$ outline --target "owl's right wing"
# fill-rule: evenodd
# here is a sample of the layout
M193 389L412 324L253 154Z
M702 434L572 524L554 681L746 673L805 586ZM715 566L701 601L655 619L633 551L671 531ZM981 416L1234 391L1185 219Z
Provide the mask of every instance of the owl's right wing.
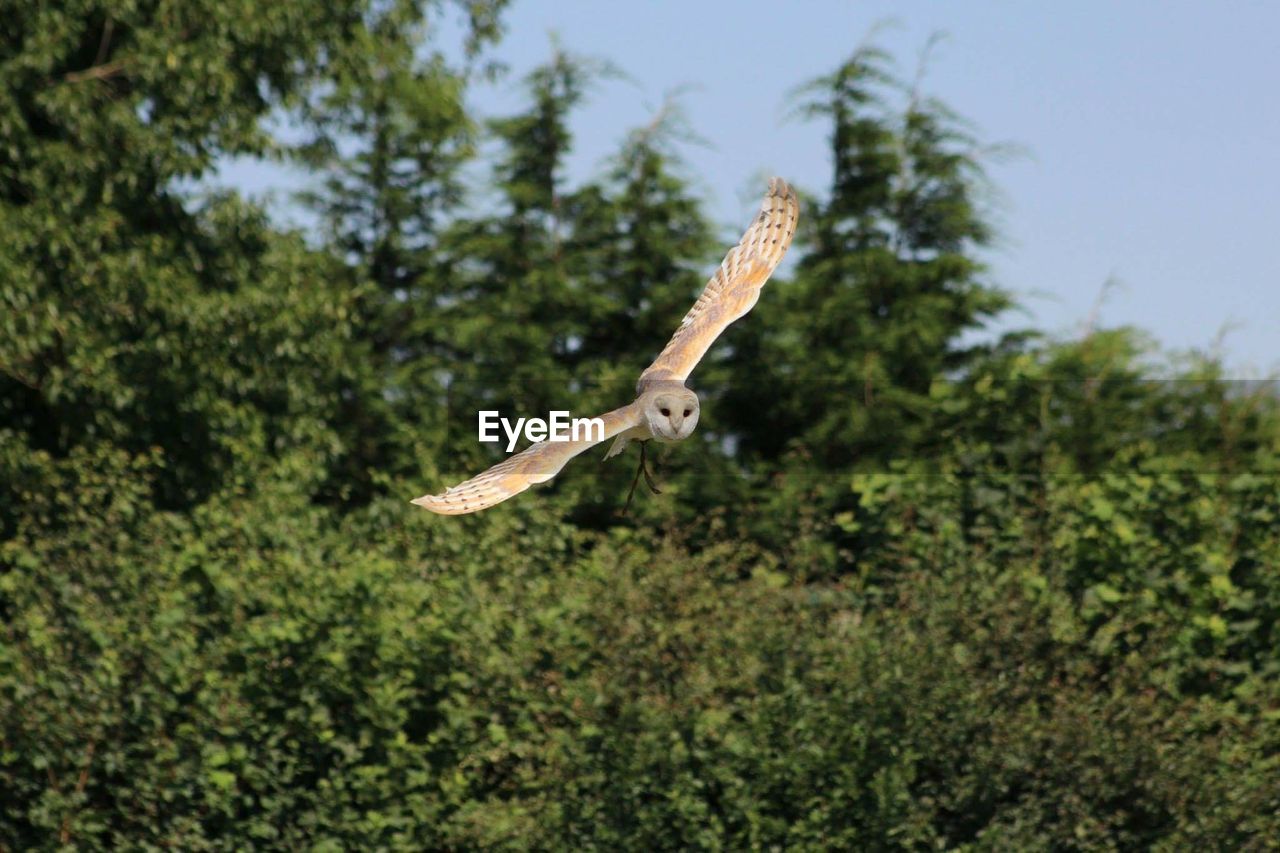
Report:
M725 328L750 311L755 304L762 288L791 244L799 214L799 205L796 193L783 179L775 177L771 181L759 213L738 244L730 250L662 352L640 376L638 390L653 381L666 380L684 381Z
M603 437L594 431L591 437L573 441L541 441L491 467L482 473L437 495L424 495L411 502L438 514L457 515L475 512L491 507L526 490L532 485L544 482L554 477L569 460L595 445L639 424L641 420L641 407L636 401L599 417L604 421Z

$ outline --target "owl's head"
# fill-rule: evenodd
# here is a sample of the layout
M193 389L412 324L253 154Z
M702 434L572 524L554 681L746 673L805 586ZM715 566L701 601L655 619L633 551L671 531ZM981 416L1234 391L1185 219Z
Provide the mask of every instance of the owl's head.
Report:
M695 393L678 382L658 383L644 394L643 413L646 423L655 438L665 441L680 441L692 434L698 422L700 409L699 400Z

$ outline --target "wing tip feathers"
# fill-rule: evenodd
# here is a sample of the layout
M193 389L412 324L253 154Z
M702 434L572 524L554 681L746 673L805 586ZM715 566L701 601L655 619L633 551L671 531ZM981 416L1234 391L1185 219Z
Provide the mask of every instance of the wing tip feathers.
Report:
M483 501L469 502L464 500L460 503L453 502L445 495L426 495L410 500L410 503L424 508L434 513L444 515L459 515L478 511L488 507Z

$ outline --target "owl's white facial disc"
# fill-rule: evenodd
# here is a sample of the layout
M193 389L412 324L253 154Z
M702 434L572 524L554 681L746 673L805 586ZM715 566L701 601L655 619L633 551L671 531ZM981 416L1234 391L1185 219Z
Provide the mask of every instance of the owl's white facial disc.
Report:
M681 386L658 389L650 393L645 405L644 413L647 424L654 438L663 441L680 441L688 437L696 428L700 411L699 401L694 392Z

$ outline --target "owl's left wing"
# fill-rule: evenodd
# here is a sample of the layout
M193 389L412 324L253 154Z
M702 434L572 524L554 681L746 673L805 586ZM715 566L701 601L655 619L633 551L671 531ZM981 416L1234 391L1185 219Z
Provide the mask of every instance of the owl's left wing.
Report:
M638 390L652 381L663 380L684 381L725 328L750 311L757 301L762 288L786 252L793 238L799 214L799 203L795 192L783 179L775 177L771 181L759 213L738 244L730 250L660 355L640 376Z
M568 461L591 447L640 423L640 405L633 403L601 416L604 423L603 438L597 435L574 441L541 441L491 467L482 473L437 495L427 495L414 499L413 503L439 514L456 515L471 513L491 507L526 490L532 485L544 482L554 477Z

